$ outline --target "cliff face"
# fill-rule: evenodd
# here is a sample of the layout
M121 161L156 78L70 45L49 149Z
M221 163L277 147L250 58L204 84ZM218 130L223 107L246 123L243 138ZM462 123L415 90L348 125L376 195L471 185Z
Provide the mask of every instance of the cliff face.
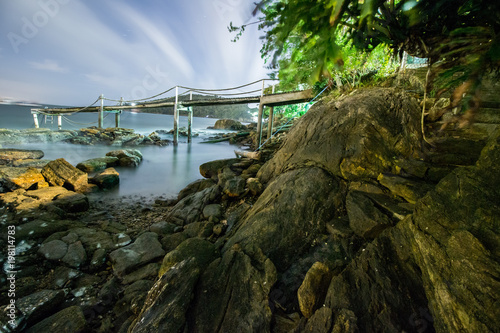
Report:
M260 170L257 176L266 187L260 196L240 201L251 203L230 216L231 227L214 245L219 251L211 262L196 263L194 253L168 268L150 294L141 314L130 328L132 332L166 331L219 332L402 332L494 331L500 324L500 268L499 261L500 201L500 133L491 139L475 165L456 168L448 164L437 165L424 161L420 146L419 110L415 100L391 89L372 89L362 91L336 101L322 102L310 110L291 131L281 149ZM167 307L157 307L173 315L149 325L147 319L162 315L153 306L160 303ZM170 297L174 283L182 285L183 301L173 302ZM223 183L228 170L219 173L219 188Z

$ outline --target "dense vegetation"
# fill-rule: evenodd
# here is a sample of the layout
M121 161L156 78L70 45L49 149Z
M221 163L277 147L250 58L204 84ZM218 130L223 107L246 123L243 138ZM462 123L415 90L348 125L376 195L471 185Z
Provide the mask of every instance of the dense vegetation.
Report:
M387 59L381 56L391 50L391 54L400 56L405 52L414 56L428 58L430 63L429 82L436 82L438 87L454 88L452 106L458 105L466 95L469 102L469 111L473 112L478 106L477 92L484 75L491 72L497 73L500 66L500 2L487 0L320 0L316 1L300 0L263 0L258 5L256 12L264 15L259 19L260 27L265 33L262 54L279 75L280 80L286 84L312 84L325 81L331 84L338 84L340 80L349 81L349 74L353 82L369 68L369 56L375 54L372 69L383 70ZM230 30L243 30L231 25Z

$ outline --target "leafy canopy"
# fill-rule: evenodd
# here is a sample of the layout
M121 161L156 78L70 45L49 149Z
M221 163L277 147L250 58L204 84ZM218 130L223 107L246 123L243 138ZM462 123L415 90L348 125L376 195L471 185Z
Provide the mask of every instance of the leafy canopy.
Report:
M499 71L500 63L500 1L484 0L272 0L263 0L256 5L261 15L259 28L265 32L262 54L270 63L271 67L279 68L280 79L302 83L307 81L314 82L331 77L333 72L341 68L354 54L353 50L370 53L388 46L396 55L406 51L410 55L427 58L433 64L443 83L457 85L461 82L467 82L459 92L473 91L480 84L482 75L489 70Z

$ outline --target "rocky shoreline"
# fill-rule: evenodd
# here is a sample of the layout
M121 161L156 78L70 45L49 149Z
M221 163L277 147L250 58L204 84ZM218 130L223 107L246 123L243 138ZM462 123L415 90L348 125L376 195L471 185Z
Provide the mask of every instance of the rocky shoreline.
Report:
M254 156L209 162L200 166L201 179L187 186L176 198L159 198L152 204L101 200L98 195L76 192L88 198L88 208L75 211L50 205L34 209L16 209L16 204L4 202L9 193L1 194L0 223L2 230L16 230L15 280L2 277L0 322L4 331L12 331L9 314L13 313L19 330L30 332L303 332L405 332L492 331L499 327L500 271L499 256L500 132L448 128L449 133L428 132L434 146L423 145L418 100L394 89L363 89L337 99L325 99L314 106L291 130L284 141L272 141L267 151ZM2 238L2 265L8 264L8 238ZM14 280L15 298L7 296Z

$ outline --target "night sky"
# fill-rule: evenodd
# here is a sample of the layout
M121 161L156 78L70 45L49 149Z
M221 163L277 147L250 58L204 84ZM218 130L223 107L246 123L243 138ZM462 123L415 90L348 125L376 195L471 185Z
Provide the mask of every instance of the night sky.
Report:
M0 99L8 98L50 104L73 105L89 105L101 94L112 99L136 99L154 95L176 85L210 89L236 86L267 77L267 70L259 52L262 43L259 37L264 33L257 31L257 25L251 25L237 43L230 42L234 35L227 30L230 20L236 25L255 21L251 14L253 7L253 0L144 0L140 1L96 0L0 0Z

